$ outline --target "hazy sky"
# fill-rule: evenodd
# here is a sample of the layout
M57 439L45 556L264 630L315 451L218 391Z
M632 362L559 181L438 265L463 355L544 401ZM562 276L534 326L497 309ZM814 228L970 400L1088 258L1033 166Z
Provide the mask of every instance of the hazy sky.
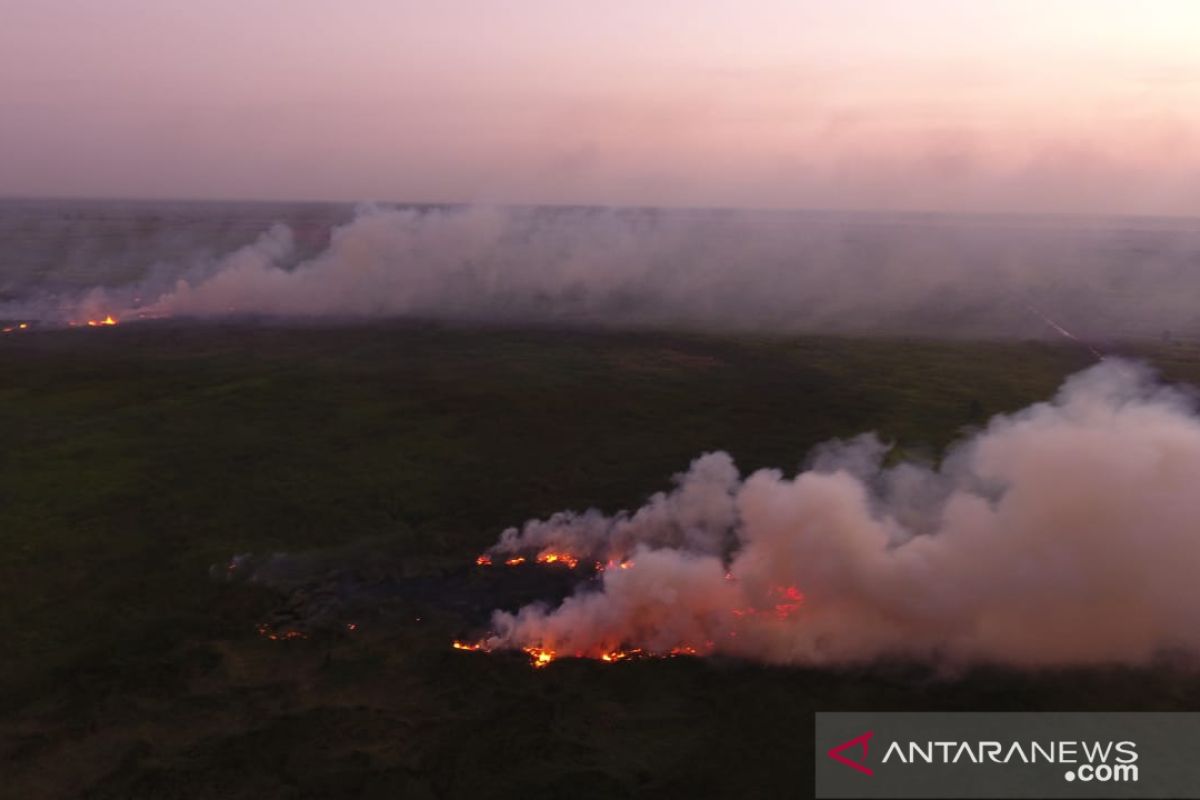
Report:
M605 203L1200 214L1200 1L983 0L594 0L0 0L0 194L234 198Z

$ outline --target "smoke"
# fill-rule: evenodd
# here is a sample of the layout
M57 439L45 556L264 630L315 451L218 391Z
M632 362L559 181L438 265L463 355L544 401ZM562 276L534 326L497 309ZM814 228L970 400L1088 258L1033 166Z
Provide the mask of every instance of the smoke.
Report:
M536 605L494 614L491 647L538 647L559 653L597 656L621 648L726 654L779 664L841 664L891 657L956 662L991 661L1022 666L1145 662L1168 651L1200 651L1200 528L1200 492L1200 421L1186 392L1159 384L1144 366L1112 359L1069 378L1053 400L990 421L986 428L954 446L937 468L908 464L882 466L887 447L871 436L824 446L810 468L793 476L765 469L742 478L726 452L703 454L664 491L633 513L565 512L504 532L493 553L558 550L607 564L598 588L583 588L555 607Z
M123 319L163 316L204 317L239 314L291 317L367 317L407 316L494 321L576 322L611 325L972 336L1058 336L1031 304L1077 335L1090 337L1200 333L1200 318L1190 300L1200 288L1200 233L1179 222L727 211L662 211L630 209L364 206L341 225L331 211L320 248L315 246L311 219L298 235L294 222L263 225L258 236L222 256L184 251L174 262L157 257L135 281L105 283L84 291L25 292L0 310L13 319L26 314L63 321L113 314Z

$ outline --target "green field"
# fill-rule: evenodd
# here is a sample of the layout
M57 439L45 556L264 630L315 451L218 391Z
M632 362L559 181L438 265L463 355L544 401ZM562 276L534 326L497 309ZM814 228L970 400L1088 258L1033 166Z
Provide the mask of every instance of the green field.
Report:
M254 631L286 598L266 587L212 580L208 568L241 552L307 554L325 561L378 559L409 576L438 576L460 569L510 525L566 508L635 506L704 450L728 449L744 471L766 466L796 470L813 444L874 429L907 454L929 457L988 416L1049 397L1064 376L1091 363L1086 351L1042 342L977 343L827 338L761 338L399 323L316 327L155 323L100 330L43 331L0 338L0 774L0 796L13 798L322 797L426 798L679 796L796 797L810 793L813 709L1176 709L1200 707L1200 678L1182 666L1024 674L986 667L959 675L899 664L833 671L777 668L685 658L611 665L565 659L535 672L521 656L459 653L448 647L468 622L448 609L409 598L388 601L388 616L364 619L355 634L271 643ZM1200 347L1177 344L1125 348L1156 363L1172 379L1200 383Z

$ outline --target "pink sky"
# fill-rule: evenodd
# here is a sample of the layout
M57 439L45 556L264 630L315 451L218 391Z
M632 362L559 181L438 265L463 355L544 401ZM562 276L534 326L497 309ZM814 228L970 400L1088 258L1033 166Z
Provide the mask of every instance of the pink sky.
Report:
M1200 2L1064 0L981 2L938 0L744 0L740 2L596 0L345 0L0 0L0 194L225 198L524 202L1200 214Z

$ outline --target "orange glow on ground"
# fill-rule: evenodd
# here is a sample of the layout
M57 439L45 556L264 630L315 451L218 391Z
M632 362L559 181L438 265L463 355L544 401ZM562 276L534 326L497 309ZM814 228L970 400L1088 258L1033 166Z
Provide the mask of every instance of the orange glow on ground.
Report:
M308 639L308 634L302 631L292 629L280 630L276 630L264 623L258 626L256 630L258 635L271 641L290 641L304 639Z
M546 551L538 555L536 561L540 564L564 564L570 568L574 569L578 564L579 560L570 554L563 552Z

